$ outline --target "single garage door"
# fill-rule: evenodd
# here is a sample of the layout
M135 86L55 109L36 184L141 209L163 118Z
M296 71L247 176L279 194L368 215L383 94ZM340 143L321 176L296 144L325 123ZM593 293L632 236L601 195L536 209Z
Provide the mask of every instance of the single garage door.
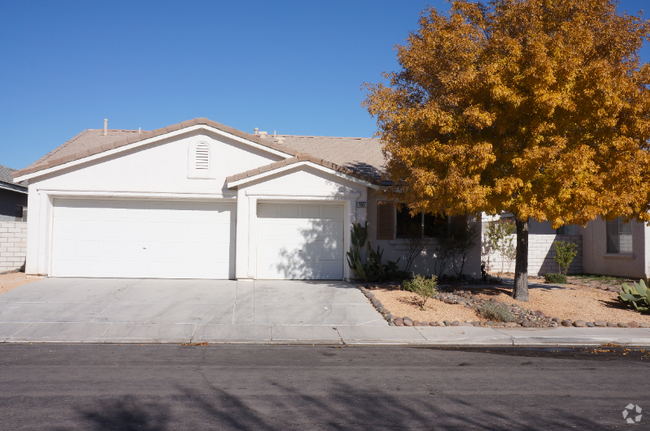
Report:
M234 278L235 218L235 203L195 202L171 202L55 199L53 215L52 258L51 276L162 278L204 278L223 279Z
M284 204L258 203L258 232L257 279L343 279L343 215L344 209L342 205L296 204Z

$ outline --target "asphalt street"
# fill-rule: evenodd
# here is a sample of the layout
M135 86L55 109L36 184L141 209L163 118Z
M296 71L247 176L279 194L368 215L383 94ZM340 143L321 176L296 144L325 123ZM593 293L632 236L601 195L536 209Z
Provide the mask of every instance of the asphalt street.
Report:
M643 351L604 347L597 349L501 349L479 348L462 350L408 347L199 345L37 344L4 344L0 346L0 428L4 430L273 430L404 430L587 430L650 429L650 393L647 388L650 354ZM621 413L630 403L646 409L639 423L629 426Z

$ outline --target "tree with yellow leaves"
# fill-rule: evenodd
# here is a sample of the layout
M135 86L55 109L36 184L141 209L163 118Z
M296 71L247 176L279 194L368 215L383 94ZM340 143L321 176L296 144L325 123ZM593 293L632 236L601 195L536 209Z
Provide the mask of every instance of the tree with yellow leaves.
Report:
M527 301L528 220L550 221L555 228L567 224L585 224L599 216L650 221L650 65L641 63L638 54L644 40L650 40L650 22L635 16L617 12L615 0L494 0L486 4L454 0L447 15L431 7L422 12L418 31L410 33L405 45L396 47L401 70L383 75L388 84L366 84L368 92L364 105L377 120L387 162L387 174L395 183L394 196L407 203L413 212L455 215L509 211L516 217L517 245L514 298Z

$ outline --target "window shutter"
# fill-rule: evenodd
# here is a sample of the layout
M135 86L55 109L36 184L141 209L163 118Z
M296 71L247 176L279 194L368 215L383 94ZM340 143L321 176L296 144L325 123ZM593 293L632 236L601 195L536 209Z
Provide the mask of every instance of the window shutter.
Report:
M393 202L385 201L377 201L377 240L390 240L394 239L393 231L394 225L394 207Z
M195 168L198 170L209 170L209 162L210 164L209 155L210 157L209 150L209 146L204 143L200 143L196 146L195 163Z

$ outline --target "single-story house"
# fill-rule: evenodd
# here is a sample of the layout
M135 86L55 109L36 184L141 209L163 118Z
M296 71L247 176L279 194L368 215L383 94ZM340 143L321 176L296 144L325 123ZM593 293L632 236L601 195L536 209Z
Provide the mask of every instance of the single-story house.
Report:
M13 174L16 181L29 180L29 210L26 273L59 277L109 277L251 279L348 279L354 276L344 258L351 245L350 232L352 224L368 222L369 242L384 249L384 260L403 257L406 241L399 238L399 220L405 220L404 211L380 197L384 160L379 139L276 135L263 132L246 133L204 118L199 118L152 131L87 129L26 168ZM478 245L468 256L465 272L471 276L480 276L481 249ZM412 268L421 273L432 272L432 250L427 247ZM429 221L421 215L423 227Z
M22 221L26 216L26 211L28 190L26 182L14 183L12 175L16 170L0 165L0 222L9 222Z
M609 222L600 218L590 221L585 227L571 225L553 229L551 223L532 220L529 225L529 261L528 274L541 275L552 272L558 272L558 267L554 260L555 252L553 245L554 241L572 242L576 244L578 252L569 269L569 274L578 274L582 273L650 279L650 227L644 223L635 221L625 224L620 217ZM484 237L483 261L490 261L491 270L500 270L502 257L488 248ZM513 220L512 214L505 213L500 216L483 216L484 233L488 223L501 219ZM507 261L504 267L506 272L514 272L515 261Z

